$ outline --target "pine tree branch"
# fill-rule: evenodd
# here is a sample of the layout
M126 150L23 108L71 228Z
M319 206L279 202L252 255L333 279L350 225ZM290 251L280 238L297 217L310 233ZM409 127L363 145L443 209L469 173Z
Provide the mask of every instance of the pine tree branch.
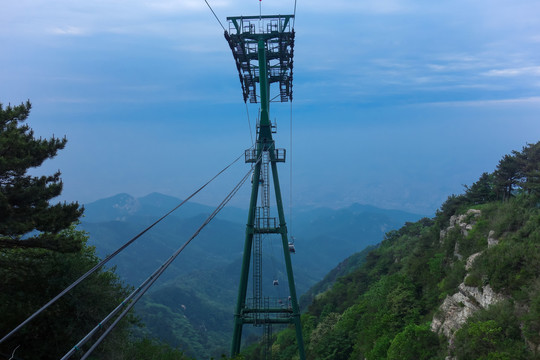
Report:
M27 239L15 239L3 236L0 237L0 249L24 249L37 248L50 250L65 253L74 253L80 251L82 247L81 243L73 240L73 238L59 234L44 233Z

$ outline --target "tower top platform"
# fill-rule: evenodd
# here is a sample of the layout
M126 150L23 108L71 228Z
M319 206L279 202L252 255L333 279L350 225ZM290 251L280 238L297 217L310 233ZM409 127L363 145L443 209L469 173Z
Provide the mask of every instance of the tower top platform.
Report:
M257 36L263 34L267 35L270 37L278 33L291 33L291 20L294 19L294 15L261 15L259 16L243 16L227 17L229 24L229 33L232 34L248 36L253 35Z
M229 24L229 31L225 33L225 37L228 42L233 54L241 83L243 95L245 103L249 99L251 103L258 103L257 88L256 84L260 82L260 69L259 48L264 46L264 50L267 72L262 76L267 76L267 84L279 83L279 94L272 97L268 100L286 102L292 99L292 87L294 38L295 34L291 24L294 15L264 15L262 16L247 16L227 17Z

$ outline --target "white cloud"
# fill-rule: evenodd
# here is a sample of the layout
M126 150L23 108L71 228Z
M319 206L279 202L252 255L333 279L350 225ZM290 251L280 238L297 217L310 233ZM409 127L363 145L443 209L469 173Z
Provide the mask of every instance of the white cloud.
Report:
M86 97L79 97L59 96L55 96L51 97L45 96L41 98L34 98L35 101L43 103L67 104L87 104L98 103L100 99L93 99Z
M106 33L143 35L157 33L166 33L173 34L178 32L178 28L193 21L207 20L207 25L214 21L213 16L203 0L162 0L139 2L135 1L119 0L68 1L64 0L37 1L33 2L28 0L7 0L0 13L0 35L23 36L30 37L34 39L46 35L68 35L75 36L101 34ZM208 0L214 8L228 7L227 0L216 1Z
M167 13L187 11L191 10L194 11L199 11L204 10L207 6L204 1L196 0L159 0L157 1L150 1L145 3L145 5L148 9L153 10L159 12L165 12Z
M305 3L301 2L297 5L300 11L323 13L349 13L351 12L369 14L382 14L403 13L407 13L411 11L413 7L408 1L400 0L380 0L376 1L358 0L354 1L348 0L335 0L329 3L327 0L313 0Z
M540 34L536 35L533 35L529 37L530 41L534 43L540 43Z
M427 65L428 69L429 69L437 72L444 71L448 70L449 67L445 65L433 64L429 64Z
M67 26L59 27L55 27L50 29L50 33L58 35L73 35L78 36L82 35L86 35L89 33L84 29L80 27L72 26Z
M458 106L461 107L465 106L472 107L481 107L503 105L527 105L540 106L540 97L528 97L524 98L513 98L499 99L487 100L465 101L461 101L433 102L420 104L423 106L450 106L454 107Z
M483 73L483 75L490 76L506 77L523 76L540 76L540 66L530 66L528 67L515 68L497 69L493 69Z

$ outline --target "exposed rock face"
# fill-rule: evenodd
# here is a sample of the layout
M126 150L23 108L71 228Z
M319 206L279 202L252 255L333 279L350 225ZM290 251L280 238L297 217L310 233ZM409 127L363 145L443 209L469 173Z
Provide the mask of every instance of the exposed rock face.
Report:
M473 254L468 258L466 262L465 269L468 271L472 268L473 264L476 259L476 258L482 254L482 252L478 252L478 253Z
M452 346L455 332L461 328L462 326L473 313L481 309L485 309L494 304L504 299L503 295L495 293L489 284L482 287L482 288L467 286L462 282L458 288L458 292L450 296L448 295L440 307L439 314L434 317L431 326L431 330L438 334L444 334L449 340L450 346ZM441 243L449 231L458 227L462 235L467 236L481 214L480 210L469 209L466 214L457 216L452 216L450 220L450 226L445 230L441 230ZM476 259L483 252L478 252L468 257L465 268L468 271L472 268ZM494 232L490 231L488 237L488 246L493 246L499 243L494 237ZM456 242L456 247L453 254L460 259L459 249Z
M481 210L473 209L469 209L465 214L459 215L455 215L451 216L449 225L446 230L441 230L441 241L445 237L448 232L456 227L460 229L463 236L468 236L468 231L472 230L473 227L476 222L477 218L481 215Z
M481 214L481 210L473 209L469 209L465 214L459 215L455 215L451 216L449 226L444 230L440 230L440 242L442 243L448 232L456 228L460 230L461 234L465 237L469 234L468 233L473 227L476 223L478 218ZM462 256L459 252L459 246L457 242L454 251L454 256L461 260Z
M494 236L495 232L492 230L491 230L488 235L488 248L492 247L493 246L498 244L500 242Z
M488 285L481 288L467 286L463 283L459 285L459 291L455 294L446 298L440 308L441 315L434 317L431 326L431 330L439 334L444 334L452 344L453 335L467 320L472 314L478 310L487 308L491 305L496 303L504 299L502 295L495 293L492 288Z

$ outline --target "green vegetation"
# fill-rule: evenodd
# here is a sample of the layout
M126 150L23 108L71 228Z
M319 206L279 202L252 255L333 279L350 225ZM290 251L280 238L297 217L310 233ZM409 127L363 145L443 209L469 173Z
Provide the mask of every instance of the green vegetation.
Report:
M317 283L306 292L300 299L300 305L301 309L305 309L312 303L316 296L323 293L332 287L336 280L340 277L347 275L356 269L364 262L366 257L374 248L374 246L369 246L360 252L352 255L343 261L335 268L326 275L323 280Z
M529 350L522 336L520 328L520 320L516 314L515 306L509 300L493 305L487 310L478 312L470 318L468 322L456 333L455 346L452 353L459 359L477 359L482 360L493 359L508 360L529 359L533 358L533 354Z
M129 345L129 346L122 354L122 358L128 360L128 359L141 360L188 360L181 350L171 348L168 344L155 340L146 338L141 340L135 341Z
M537 349L540 342L540 143L527 145L521 152L515 151L501 160L493 174L484 173L476 183L466 187L463 194L450 196L433 218L407 224L399 230L389 232L379 246L367 254L363 263L355 270L336 279L332 287L317 295L302 318L308 359L350 360L355 359L443 359L449 355L459 359L540 359ZM482 291L488 285L505 299L486 308L480 307L454 335L451 344L445 336L434 333L429 327L434 317L441 318L440 306L445 298L458 292L458 286L462 283ZM271 359L294 359L296 355L292 328L275 335ZM257 348L245 352L246 359L256 359ZM478 252L471 268L466 270L467 259ZM488 247L488 239L497 243ZM468 306L463 302L459 302L458 307Z
M53 158L66 144L66 139L35 139L29 126L23 123L28 117L31 106L28 102L19 106L4 108L0 105L0 336L4 336L83 274L99 262L94 248L87 245L87 235L74 227L83 210L77 203L52 205L48 202L61 193L60 171L51 176L34 177L27 174L28 169L38 167L47 159ZM123 285L114 271L98 271L0 345L0 358L40 359L58 359L67 352L125 298L131 289ZM150 340L133 340L130 332L135 320L132 316L121 322L102 345L91 355L96 359L185 359L181 352Z
M62 186L59 171L50 176L35 177L27 174L29 168L39 167L45 160L52 158L57 154L58 150L63 149L67 141L65 138L35 139L32 131L28 125L24 123L28 116L32 105L28 102L17 106L4 108L0 103L0 248L42 248L65 252L80 250L79 243L64 234L61 230L66 228L80 217L83 211L77 203L49 205L49 200L61 194Z

